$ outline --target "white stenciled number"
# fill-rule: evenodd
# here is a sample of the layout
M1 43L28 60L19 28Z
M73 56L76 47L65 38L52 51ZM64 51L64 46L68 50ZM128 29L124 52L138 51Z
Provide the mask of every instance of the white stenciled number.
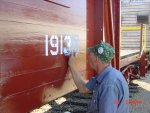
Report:
M58 35L51 35L51 37L50 37L47 35L45 35L45 56L48 56L49 52L49 48L50 49L50 53L51 55L55 55L62 54L60 55L65 54L63 55L68 56L70 55L70 51L74 51L79 52L79 36L77 35L72 35L66 34L63 38L63 34L62 36L61 34L59 38ZM49 43L48 41L49 39Z
M53 49L54 50L50 50L50 53L53 55L57 55L58 53L59 46L58 48L59 44L58 46L58 39L57 35L52 35L50 38L50 44ZM55 47L55 51L54 49Z
M67 55L71 54L70 53L71 41L71 36L69 35L65 35L64 42L65 40L65 46L63 50L64 50L64 54Z
M63 36L61 34L60 39L60 54L63 54Z
M48 35L45 35L45 55L48 56Z
M79 50L79 40L78 35L74 35L71 39L71 43L72 41L71 46L71 51L73 51L78 52Z

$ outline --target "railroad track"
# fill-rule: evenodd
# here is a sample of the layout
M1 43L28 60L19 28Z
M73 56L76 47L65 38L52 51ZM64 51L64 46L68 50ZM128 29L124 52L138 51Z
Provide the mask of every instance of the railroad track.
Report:
M44 110L45 109L41 108L35 110L29 113L85 113L87 112L87 108L88 104L90 101L92 97L92 94L82 94L77 91L73 91L75 92L72 92L57 99L49 102L50 103L46 104L51 106L51 108L44 111ZM135 84L130 84L129 86L130 98L131 100L133 96L134 98L134 94L137 93L138 93L139 87L139 85ZM41 110L43 109L43 111Z
M86 113L88 104L91 99L92 95L93 94L82 94L77 91L73 91L75 92L72 92L64 96L65 99L66 97L66 101L59 105L55 102L57 101L52 101L48 103L52 106L52 109L51 109L45 113L66 113L64 112L69 113Z

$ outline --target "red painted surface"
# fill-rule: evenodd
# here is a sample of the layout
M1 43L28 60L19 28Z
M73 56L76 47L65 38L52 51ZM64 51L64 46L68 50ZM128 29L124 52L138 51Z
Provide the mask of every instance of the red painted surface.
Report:
M120 1L116 1L112 2L111 0L89 0L88 4L87 5L88 9L87 12L87 30L88 28L87 37L88 41L87 42L87 47L91 47L91 46L100 42L100 40L103 40L111 44L115 49L116 53L114 58L112 62L113 67L117 68L119 71L120 67L120 32L119 28L120 30ZM90 67L87 60L87 75L88 79L95 74L94 73L94 72ZM88 57L88 52L87 55Z
M146 72L147 74L148 68L147 70L148 64L148 60L147 62L148 59L144 50L143 49L143 24L141 24L141 31L140 44L140 62L139 60L140 68L140 75L143 77L145 77Z
M133 82L132 81L132 80L137 79L139 79L140 78L139 71L136 67L135 69L135 66L131 64L129 64L129 65L125 67L126 68L122 70L122 72L124 76L128 82L129 83Z
M114 30L113 33L114 31L114 36L115 50L116 64L116 69L120 70L120 37L121 39L120 34L120 0L116 0L111 3L112 4L113 18L113 26Z
M148 66L146 53L144 52L143 52L141 57L140 60L140 73L141 77L145 77L145 73L146 74L148 69L147 68Z
M85 50L86 47L86 0L81 1L79 0L52 0L49 2L42 0L30 1L32 0L1 0L0 3L0 61L0 113L24 113L35 108L40 106L45 103L49 101L67 93L77 88L73 86L73 82L69 76L68 71L68 57L61 54L59 49L59 55L53 56L50 54L50 50L56 50L50 46L50 41L48 46L49 55L45 57L45 35L51 36L52 35L58 35L59 38L61 35L70 34L72 35L77 34L80 40L79 44L80 50ZM84 53L79 55L79 59L78 60L83 59L78 67L80 68L80 71L85 71L85 51ZM67 88L67 84L69 84Z
M48 56L45 56L45 34L50 36L54 34L58 36L68 34L75 34L79 35L80 42L79 47L80 45L81 50L84 50L83 54L79 54L79 59L76 61L81 63L78 66L80 72L87 73L87 79L94 75L94 71L90 67L88 63L88 57L89 53L86 53L86 43L88 48L100 42L100 40L104 40L109 43L116 48L116 54L114 59L112 63L114 67L118 69L125 66L138 60L137 56L131 56L132 60L128 61L130 59L127 58L120 60L119 32L119 10L120 8L119 1L103 0L42 0L33 1L29 0L1 0L0 3L0 59L0 112L5 113L23 113L38 107L47 102L71 91L75 89L73 83L67 73L68 69L67 60L69 59L63 55L58 54L57 56L50 55L50 50ZM52 49L50 46L48 49ZM142 63L144 59L140 62Z
M41 46L43 45L38 44L34 46L34 44L29 45L24 42L20 44L17 43L11 44L11 42L7 42L8 44L9 45L5 44L0 48L7 52L2 54L1 57L1 73L0 86L1 84L0 93L1 91L0 97L1 95L0 102L0 111L8 113L19 113L27 111L32 109L43 104L42 100L44 99L43 94L43 90L46 86L50 88L54 84L55 88L59 89L64 82L65 76L66 78L67 68L67 59L66 57L62 55L54 56L47 56L49 57L44 56L44 53L42 54L41 55L39 50L43 50L44 51L44 47Z
M104 20L104 35L105 41L111 44L113 48L114 47L115 49L115 43L114 32L113 17L113 12L112 1L110 0L104 0L104 7L105 11ZM115 55L113 60L112 61L112 66L116 68L116 55Z
M90 47L92 47L94 44L94 40L93 39L95 35L93 34L95 33L94 30L94 15L95 9L94 11L95 4L94 0L89 0L87 3L87 40L88 38L87 43L87 48ZM92 78L90 77L94 75L94 71L90 68L90 65L88 61L88 57L86 62L87 74L87 79L88 79ZM89 52L87 52L87 57L89 54Z
M102 17L103 13L103 0L88 0L87 5L87 48L90 47L91 47L96 44L100 43L101 40L103 40L103 15ZM88 59L89 53L87 53L87 79L88 79L95 75L95 73L90 67L89 62L88 64Z

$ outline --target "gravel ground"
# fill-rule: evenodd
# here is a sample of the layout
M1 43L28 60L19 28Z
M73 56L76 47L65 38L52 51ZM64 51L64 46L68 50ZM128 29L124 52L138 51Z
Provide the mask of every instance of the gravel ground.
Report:
M39 108L34 110L31 112L29 113L85 113L87 109L88 102L90 101L91 97L91 95L89 94L81 94L76 91L50 102L47 104ZM135 80L132 82L139 85L137 86L133 85L129 85L130 97L130 99L127 104L131 105L130 106L130 113L150 113L150 74L147 74L147 76L137 80Z
M38 109L36 109L29 113L86 113L87 109L87 106L89 102L91 99L92 95L90 94L82 94L77 91L75 91L62 97L55 100L51 101L47 104Z
M130 106L130 113L150 113L150 73L148 74L147 75L147 76L142 78L138 80L134 80L133 83L135 83L139 85L138 90L137 88L137 93L130 93L131 96L132 94L132 98L129 99L136 101L134 102L136 103L131 103ZM138 101L141 101L139 104Z

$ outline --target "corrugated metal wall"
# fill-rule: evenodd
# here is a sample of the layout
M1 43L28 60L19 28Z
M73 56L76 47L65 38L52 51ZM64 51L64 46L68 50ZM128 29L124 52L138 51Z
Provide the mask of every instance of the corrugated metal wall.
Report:
M121 0L121 29L122 27L121 34L121 49L136 49L136 50L140 48L140 36L141 32L139 28L141 24L137 23L137 15L148 15L149 17L150 18L150 0ZM150 50L150 19L148 24L146 24L146 46L147 50Z

